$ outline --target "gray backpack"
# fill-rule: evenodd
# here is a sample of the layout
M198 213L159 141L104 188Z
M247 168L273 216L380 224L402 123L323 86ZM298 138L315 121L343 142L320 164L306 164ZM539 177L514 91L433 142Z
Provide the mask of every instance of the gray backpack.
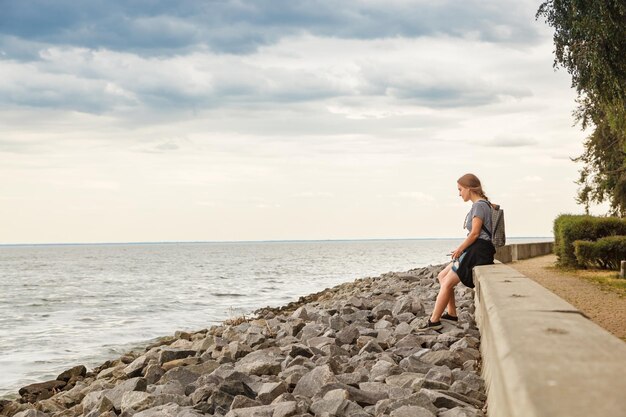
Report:
M504 217L504 212L499 205L492 204L485 200L481 200L487 203L490 207L492 216L492 230L488 230L483 223L482 228L489 236L495 248L503 246L506 244L505 226Z

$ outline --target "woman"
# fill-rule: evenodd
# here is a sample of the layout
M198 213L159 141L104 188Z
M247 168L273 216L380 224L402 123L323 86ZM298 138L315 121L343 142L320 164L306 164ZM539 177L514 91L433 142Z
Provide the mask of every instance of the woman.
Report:
M472 268L478 265L493 264L495 248L491 241L492 231L491 205L482 188L480 180L474 174L464 174L457 182L460 197L466 202L471 200L473 204L464 222L464 226L469 232L466 238L458 248L451 253L453 261L438 274L438 278L441 285L432 314L426 324L418 330L438 330L442 328L441 319L456 322L458 321L454 296L454 288L460 281L469 288L474 288ZM443 313L447 305L447 313Z

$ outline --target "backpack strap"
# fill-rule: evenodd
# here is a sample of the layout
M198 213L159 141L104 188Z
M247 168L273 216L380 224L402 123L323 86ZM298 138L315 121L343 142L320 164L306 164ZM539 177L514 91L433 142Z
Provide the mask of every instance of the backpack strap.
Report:
M482 230L484 230L488 235L490 239L491 240L493 236L493 233L489 230L486 228L485 223L484 221L482 225ZM484 202L489 206L490 210L494 209L493 208L493 207L489 201L485 200L478 200ZM493 223L492 225L493 228ZM491 221L493 222L493 220Z

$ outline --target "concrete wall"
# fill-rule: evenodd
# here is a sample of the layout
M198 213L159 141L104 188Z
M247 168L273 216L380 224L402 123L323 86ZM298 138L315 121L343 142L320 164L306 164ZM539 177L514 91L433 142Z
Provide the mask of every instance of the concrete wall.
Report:
M474 268L474 277L476 288L476 314L481 334L481 350L483 361L483 374L488 388L488 416L493 417L559 417L626 416L626 344L592 322L574 307L543 287L506 265L496 264Z
M496 259L503 263L508 263L514 261L520 260L553 253L553 242L541 242L539 243L512 244L497 248L495 258Z

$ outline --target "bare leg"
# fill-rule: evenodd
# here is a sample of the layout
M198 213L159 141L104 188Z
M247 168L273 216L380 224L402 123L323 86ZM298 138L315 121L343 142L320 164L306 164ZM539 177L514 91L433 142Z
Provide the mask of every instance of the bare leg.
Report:
M456 307L455 302L454 291L452 291L447 306L447 310L449 314L453 316L457 316ZM451 272L452 264L452 263L451 263L443 269L438 275L438 279L441 285L444 281L449 272Z
M432 322L436 322L440 321L441 316L449 303L451 298L452 298L454 304L454 288L460 281L458 275L454 272L450 270L446 276L442 280L441 287L438 295L436 300L435 307L431 316L430 321Z

